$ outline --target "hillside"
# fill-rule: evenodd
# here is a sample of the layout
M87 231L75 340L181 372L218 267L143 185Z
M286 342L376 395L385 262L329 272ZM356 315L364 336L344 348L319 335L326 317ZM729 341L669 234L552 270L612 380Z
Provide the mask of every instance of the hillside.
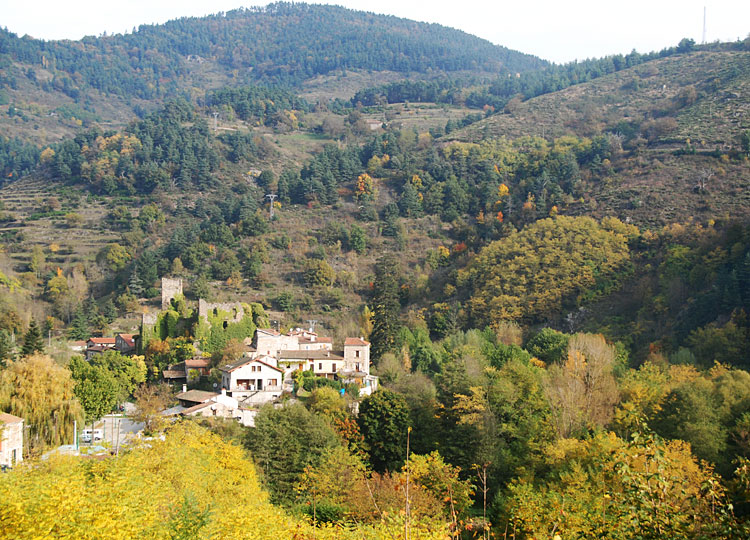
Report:
M444 140L477 141L500 136L511 138L526 136L554 138L570 135L591 137L606 132L619 140L624 150L611 160L612 167L601 182L593 182L588 187L585 206L577 211L599 216L614 215L648 225L660 225L690 216L706 218L727 215L737 217L750 215L749 180L750 169L746 160L729 159L742 152L742 136L750 127L750 105L746 98L750 93L750 52L702 51L662 58L581 84L524 101L516 100L507 105L505 111L451 133Z
M313 77L335 71L358 69L377 71L415 72L472 70L477 72L524 71L547 65L539 59L498 46L460 31L433 24L420 23L394 17L355 11L335 6L277 3L262 8L242 9L202 18L184 18L161 25L143 25L131 34L85 38L78 42L66 41L46 42L27 37L20 38L6 31L0 32L0 50L6 59L48 69L55 75L52 85L72 94L89 87L108 93L153 98L208 82L210 67L219 69L225 78L296 84Z

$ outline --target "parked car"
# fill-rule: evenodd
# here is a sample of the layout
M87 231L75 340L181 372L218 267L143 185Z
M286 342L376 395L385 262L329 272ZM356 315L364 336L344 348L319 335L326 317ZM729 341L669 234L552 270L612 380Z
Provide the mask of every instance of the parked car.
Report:
M83 429L80 440L85 443L91 443L93 439L94 442L103 440L104 433L102 429Z

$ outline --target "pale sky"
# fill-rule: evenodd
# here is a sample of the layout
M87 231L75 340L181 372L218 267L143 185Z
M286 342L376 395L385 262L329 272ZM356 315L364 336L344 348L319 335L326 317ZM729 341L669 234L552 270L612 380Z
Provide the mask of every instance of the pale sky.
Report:
M313 3L333 3L357 9L450 26L486 39L494 43L544 58L558 63L631 51L648 52L677 44L685 36L700 43L702 39L704 5L707 9L706 42L743 40L750 32L750 0L636 0L612 2L604 0L533 0L506 2L499 0L428 0L417 2L410 0L342 0L331 2L323 0ZM269 2L244 2L240 0L0 0L0 25L19 35L27 34L40 39L79 39L84 36L127 32L142 24L158 23L185 16L198 16L255 5L264 5Z

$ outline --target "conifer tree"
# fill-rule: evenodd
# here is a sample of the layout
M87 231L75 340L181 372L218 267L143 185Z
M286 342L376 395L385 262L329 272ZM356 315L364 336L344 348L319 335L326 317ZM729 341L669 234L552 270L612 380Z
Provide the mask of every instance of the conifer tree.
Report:
M130 292L138 298L142 296L144 291L143 287L143 283L138 274L137 270L134 269L133 273L131 275L128 285Z
M23 357L29 356L35 352L43 353L44 351L43 339L39 328L34 318L32 318L27 332L24 337L24 342L20 352Z
M378 259L375 270L376 274L375 278L372 304L373 308L373 328L371 336L373 359L378 359L384 354L394 349L396 337L399 327L399 311L400 307L398 295L397 272L397 262L393 254L387 254Z
M81 306L79 305L74 314L68 334L70 339L79 340L83 340L88 338L90 334L89 329L89 320Z

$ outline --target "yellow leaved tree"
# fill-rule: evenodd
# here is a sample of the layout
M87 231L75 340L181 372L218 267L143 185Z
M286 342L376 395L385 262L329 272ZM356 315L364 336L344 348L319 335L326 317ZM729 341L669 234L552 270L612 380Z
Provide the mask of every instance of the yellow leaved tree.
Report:
M140 538L172 540L179 538L222 540L335 539L391 539L404 530L404 519L396 514L375 523L357 526L324 525L316 528L307 521L293 517L269 502L267 494L261 490L254 467L242 448L229 443L191 422L185 421L170 429L164 440L151 440L119 456L98 461L76 457L56 457L47 461L29 462L0 478L0 540L25 540L48 538L87 540L122 540ZM409 536L415 540L445 539L446 525L436 520L412 525Z

